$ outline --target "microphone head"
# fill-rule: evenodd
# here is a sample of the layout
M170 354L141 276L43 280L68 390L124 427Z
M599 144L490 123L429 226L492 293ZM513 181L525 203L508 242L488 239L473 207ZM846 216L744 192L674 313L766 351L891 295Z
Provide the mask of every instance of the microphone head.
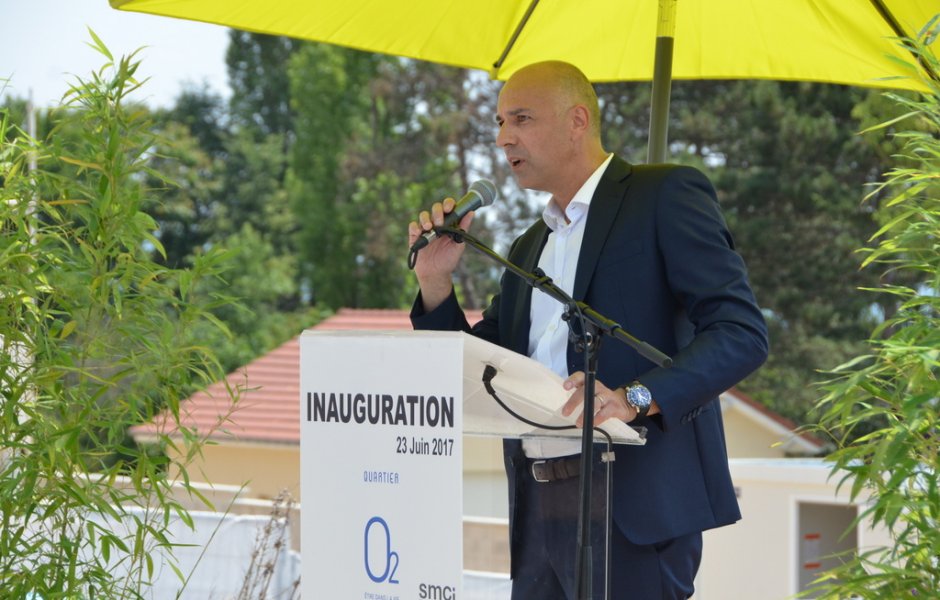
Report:
M496 187L490 180L482 179L474 182L469 186L469 191L477 193L480 198L482 207L492 205L498 195Z

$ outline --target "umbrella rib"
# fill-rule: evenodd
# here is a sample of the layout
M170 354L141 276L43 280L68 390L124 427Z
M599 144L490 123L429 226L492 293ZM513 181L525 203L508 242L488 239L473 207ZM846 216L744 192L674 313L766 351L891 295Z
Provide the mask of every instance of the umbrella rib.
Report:
M540 0L532 0L521 20L517 25L505 48L503 50L497 61L493 63L493 76L495 77L528 21Z
M911 37L904 30L891 12L882 0L870 0L872 5L899 38L906 38ZM904 48L914 57L930 78L936 82L940 82L940 76L924 58L920 56L909 47L907 43L903 43Z

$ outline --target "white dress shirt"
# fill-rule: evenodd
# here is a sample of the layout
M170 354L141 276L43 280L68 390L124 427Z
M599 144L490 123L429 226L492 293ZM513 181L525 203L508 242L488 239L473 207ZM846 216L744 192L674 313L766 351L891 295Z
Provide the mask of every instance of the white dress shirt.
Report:
M576 271L589 207L599 182L613 155L611 153L585 182L563 212L552 198L544 209L542 217L551 231L541 254L538 266L556 285L568 294L572 294ZM569 374L567 367L568 323L562 320L563 305L540 291L533 290L530 308L530 326L528 355L565 379ZM578 454L582 443L578 440L560 439L523 439L523 450L529 458L546 458Z

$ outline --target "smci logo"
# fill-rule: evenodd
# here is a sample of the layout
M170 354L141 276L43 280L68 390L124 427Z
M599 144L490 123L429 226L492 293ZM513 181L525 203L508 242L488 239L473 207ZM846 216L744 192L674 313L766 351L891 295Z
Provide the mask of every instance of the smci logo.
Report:
M366 571L372 582L396 584L400 583L395 576L399 563L398 553L392 550L390 529L386 521L380 517L374 516L367 523L364 533L364 563Z

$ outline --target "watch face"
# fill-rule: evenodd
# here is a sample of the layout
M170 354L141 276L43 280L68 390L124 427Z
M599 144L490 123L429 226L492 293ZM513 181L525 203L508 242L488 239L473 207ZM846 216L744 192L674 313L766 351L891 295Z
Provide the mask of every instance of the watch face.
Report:
M651 403L651 394L645 386L638 384L628 388L628 400L634 407L642 409L648 408Z

